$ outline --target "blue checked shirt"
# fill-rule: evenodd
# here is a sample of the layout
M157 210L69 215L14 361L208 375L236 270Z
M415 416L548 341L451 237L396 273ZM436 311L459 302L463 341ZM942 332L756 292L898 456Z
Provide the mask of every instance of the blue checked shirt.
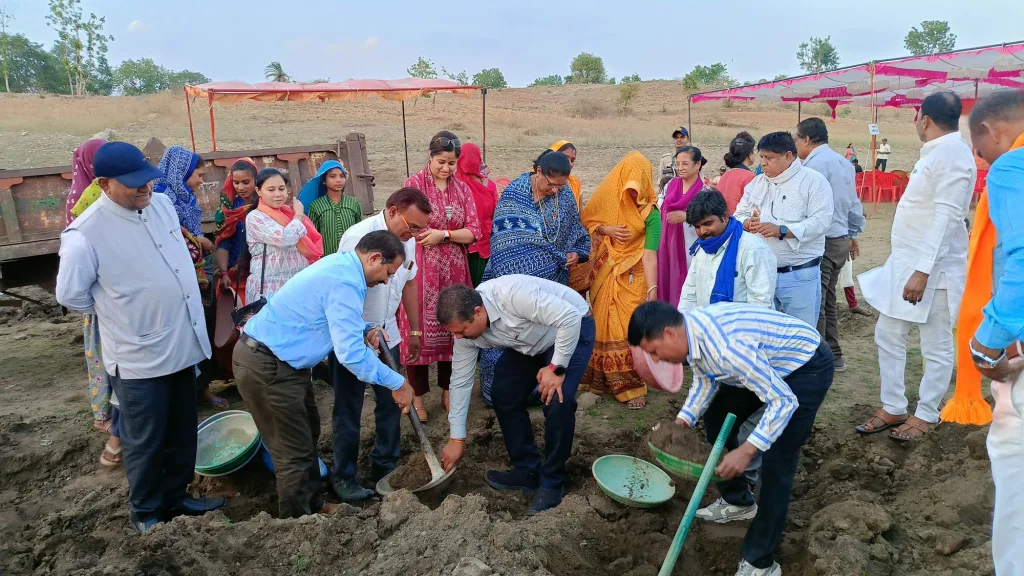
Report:
M304 269L288 280L279 291L270 296L266 305L245 324L244 333L268 347L278 359L299 370L311 368L325 358L333 350L341 364L363 382L396 390L403 386L403 376L384 365L364 341L364 331L367 326L363 319L364 300L368 289L361 262L355 252L330 254Z
M689 346L688 362L694 373L694 383L678 416L691 426L705 413L721 384L746 388L754 392L766 407L763 417L748 438L749 442L762 451L767 451L785 428L798 405L797 398L783 379L810 360L820 343L820 337L815 329L802 321L777 311L745 303L719 303L689 311L683 315Z

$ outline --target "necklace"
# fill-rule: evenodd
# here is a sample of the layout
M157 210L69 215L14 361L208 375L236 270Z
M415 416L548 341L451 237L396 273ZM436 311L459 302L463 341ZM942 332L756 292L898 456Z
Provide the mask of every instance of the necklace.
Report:
M559 195L556 193L553 204L553 210L549 221L548 215L545 211L544 206L544 198L537 200L537 207L542 219L542 228L541 232L543 237L550 243L555 244L559 236L560 231L559 222L560 218L559 207ZM549 230L553 230L553 237L549 237Z

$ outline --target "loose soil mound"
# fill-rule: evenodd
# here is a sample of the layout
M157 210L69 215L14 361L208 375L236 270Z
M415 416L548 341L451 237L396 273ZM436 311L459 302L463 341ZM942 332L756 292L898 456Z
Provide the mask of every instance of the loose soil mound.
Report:
M432 474L424 453L418 452L411 455L405 463L399 466L389 480L391 487L395 489L406 489L413 490L426 485L432 480Z
M671 455L689 462L700 463L706 462L710 454L711 447L699 433L690 428L677 424L673 421L668 420L657 423L649 435L649 440L653 445Z

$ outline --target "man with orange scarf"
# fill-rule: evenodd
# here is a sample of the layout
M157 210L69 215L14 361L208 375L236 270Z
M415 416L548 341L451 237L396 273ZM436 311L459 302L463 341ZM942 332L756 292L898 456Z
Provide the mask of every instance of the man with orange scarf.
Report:
M970 117L971 139L979 156L991 164L986 191L978 204L970 243L967 282L959 319L956 393L941 413L942 420L961 424L982 425L992 422L987 441L995 489L995 507L992 535L993 559L997 576L1024 574L1024 549L1019 544L1024 538L1024 485L1019 481L1024 471L1024 379L1021 375L1024 359L1018 358L1024 333L1024 312L1020 304L1024 297L1024 226L1017 211L1020 197L1024 192L1024 90L1005 90L996 92L978 102ZM994 414L982 396L981 375L992 378L992 391L996 404Z

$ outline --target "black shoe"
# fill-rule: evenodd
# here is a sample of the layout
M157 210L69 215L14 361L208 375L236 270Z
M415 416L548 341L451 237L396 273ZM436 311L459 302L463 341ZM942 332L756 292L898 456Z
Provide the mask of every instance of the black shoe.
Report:
M528 510L528 515L531 516L544 511L555 507L559 505L563 497L564 493L561 488L555 489L539 487L530 503Z
M397 466L393 466L389 468L378 467L373 465L371 468L371 480L375 486L379 481L397 468Z
M130 523L134 530L140 534L145 534L152 530L161 521L159 517L155 516L147 516L145 517L136 515L133 511L130 515Z
M837 373L844 372L847 368L846 364L843 358L834 358L834 371Z
M365 500L375 495L375 491L366 488L362 486L354 480L343 480L345 481L332 480L332 486L335 493L342 502L355 502Z
M165 519L169 520L181 515L194 516L199 516L222 508L226 503L226 499L222 497L210 498L196 498L186 497L182 502L168 511L165 515Z
M506 472L492 471L485 472L485 480L488 485L493 488L500 491L520 491L531 494L537 490L539 486L539 479L537 473L533 472L528 473L515 469Z

